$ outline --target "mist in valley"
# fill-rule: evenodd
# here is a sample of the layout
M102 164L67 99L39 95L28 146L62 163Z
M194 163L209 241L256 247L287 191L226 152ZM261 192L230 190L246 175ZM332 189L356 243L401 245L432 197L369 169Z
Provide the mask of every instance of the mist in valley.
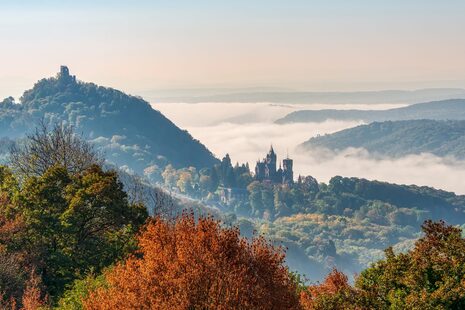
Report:
M402 184L412 184L428 186L455 192L459 194L465 194L465 185L462 181L465 177L465 162L449 158L442 158L429 154L417 154L395 159L374 157L363 149L347 149L339 153L318 149L307 151L300 150L297 146L314 136L328 134L363 124L363 121L337 121L331 120L319 123L299 123L279 125L274 123L275 120L299 109L385 109L402 106L397 103L375 104L314 104L310 105L259 103L157 103L152 106L159 110L178 125L204 144L220 159L227 153L231 156L232 161L241 163L248 162L252 170L256 161L264 156L272 143L280 161L288 154L294 161L295 175L311 175L321 182L326 182L335 175L364 178Z

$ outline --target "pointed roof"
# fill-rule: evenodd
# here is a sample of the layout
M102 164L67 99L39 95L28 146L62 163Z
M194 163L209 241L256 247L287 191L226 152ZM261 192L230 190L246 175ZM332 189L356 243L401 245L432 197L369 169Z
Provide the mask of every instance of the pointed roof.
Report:
M269 153L271 154L275 154L272 143L270 146L270 150Z

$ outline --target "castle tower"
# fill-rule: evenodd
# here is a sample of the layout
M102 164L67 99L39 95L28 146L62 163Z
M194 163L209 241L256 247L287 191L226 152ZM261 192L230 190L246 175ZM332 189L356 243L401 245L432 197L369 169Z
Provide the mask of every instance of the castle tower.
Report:
M69 70L67 66L62 65L60 68L60 72L57 75L57 79L61 82L65 84L71 83L75 83L76 81L76 77L71 75L70 76Z
M271 144L270 150L267 155L265 161L267 168L267 175L266 177L271 180L275 177L276 171L277 157L272 145Z
M293 160L288 157L282 161L282 167L280 163L279 168L280 169L276 169L277 163L277 156L274 150L272 144L270 149L263 161L258 160L255 167L255 179L259 181L265 181L277 184L293 183Z
M283 160L283 183L293 183L293 160L289 158L287 158Z
M265 179L265 175L266 165L264 162L257 161L257 163L255 169L255 179L259 181L263 181Z
M67 78L65 77L69 77L69 70L67 66L62 65L60 68L60 77Z

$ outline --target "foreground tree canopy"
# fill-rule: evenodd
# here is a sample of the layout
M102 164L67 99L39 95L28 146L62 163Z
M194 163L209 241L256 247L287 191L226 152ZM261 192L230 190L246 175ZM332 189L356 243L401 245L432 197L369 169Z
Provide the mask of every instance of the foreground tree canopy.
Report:
M126 194L116 172L103 170L98 164L91 147L78 137L72 136L72 132L63 127L56 127L51 131L43 130L28 138L24 151L17 151L14 163L29 163L40 156L47 156L48 160L39 170L18 169L16 174L6 166L0 166L0 302L16 304L13 308L32 303L31 299L35 299L37 304L41 304L47 295L54 299L61 295L67 285L91 272L97 272L121 259L135 247L134 235L147 218L147 211L143 205L129 202ZM84 165L78 157L86 161ZM38 143L44 147L37 148Z
M193 215L184 214L175 221L164 221L156 218L148 224L138 239L140 248L134 255L105 274L107 285L92 292L84 304L87 309L299 309L299 303L296 292L296 285L289 276L287 268L283 265L284 255L279 249L275 248L262 238L257 238L250 242L240 237L238 229L221 227L219 222L211 218L201 218L196 221Z
M13 253L25 259L25 265L34 266L42 276L44 283L52 294L62 291L65 285L90 270L100 270L122 256L131 244L132 235L145 220L147 215L143 205L130 205L115 172L105 172L98 166L93 166L81 173L72 175L62 167L53 167L46 171L44 175L27 179L20 187L7 168L0 168L3 176L0 180L0 196L3 200L0 216L3 220L3 229L9 229L8 233L0 234L0 245L4 252Z
M460 229L447 225L443 222L426 221L422 228L425 235L417 241L414 248L406 253L395 254L391 248L386 250L386 259L380 261L361 273L356 280L355 287L349 285L345 276L339 272L335 271L320 285L311 286L301 297L302 305L309 309L465 309L465 240Z

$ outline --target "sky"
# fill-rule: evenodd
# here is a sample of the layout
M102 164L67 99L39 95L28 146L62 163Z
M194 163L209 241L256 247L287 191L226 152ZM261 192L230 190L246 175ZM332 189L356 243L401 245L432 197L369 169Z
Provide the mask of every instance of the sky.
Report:
M60 65L66 64L79 79L117 88L133 94L149 90L178 88L253 87L264 86L311 90L342 90L413 89L431 87L465 87L465 0L280 0L206 0L125 1L83 0L79 1L59 0L0 0L0 97L17 96L39 79L56 74Z

